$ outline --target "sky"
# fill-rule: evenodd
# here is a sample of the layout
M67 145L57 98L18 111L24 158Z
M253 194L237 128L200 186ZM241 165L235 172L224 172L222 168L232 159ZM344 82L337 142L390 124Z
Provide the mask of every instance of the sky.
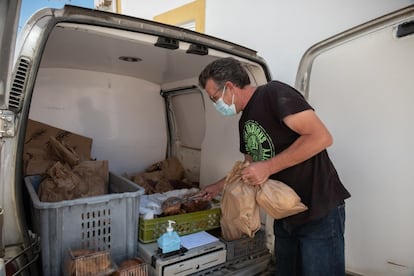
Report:
M21 30L25 23L33 13L42 8L47 7L58 8L62 8L66 4L84 7L89 8L93 8L94 4L94 0L22 0L21 7L21 11L19 21L19 31Z

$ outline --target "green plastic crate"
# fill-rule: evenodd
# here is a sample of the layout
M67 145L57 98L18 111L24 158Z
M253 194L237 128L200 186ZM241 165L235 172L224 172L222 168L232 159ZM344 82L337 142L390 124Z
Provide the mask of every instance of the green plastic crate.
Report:
M201 231L213 229L220 227L221 208L213 208L211 209L184 214L169 216L152 219L147 219L139 218L139 241L143 243L148 243L156 241L166 230L168 226L168 220L172 220L176 222L174 225L174 230L180 235L185 235Z

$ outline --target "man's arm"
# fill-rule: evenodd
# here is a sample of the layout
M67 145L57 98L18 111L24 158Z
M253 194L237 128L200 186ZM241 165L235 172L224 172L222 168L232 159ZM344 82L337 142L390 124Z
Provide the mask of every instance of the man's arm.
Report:
M307 110L294 114L290 115L284 118L284 123L291 129L300 135L294 143L286 149L272 158L265 161L255 162L242 171L243 179L254 185L260 184L266 181L271 174L273 174L300 163L310 158L330 146L334 142L331 135L326 127L313 110Z

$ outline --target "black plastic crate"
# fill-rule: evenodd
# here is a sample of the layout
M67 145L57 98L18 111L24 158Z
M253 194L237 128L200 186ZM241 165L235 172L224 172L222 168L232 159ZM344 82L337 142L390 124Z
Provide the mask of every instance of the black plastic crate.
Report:
M239 258L251 255L258 252L262 251L266 248L265 231L259 230L253 238L246 237L236 240L231 241L221 240L226 244L226 248L227 252L226 261L230 261Z
M272 257L270 253L267 249L263 249L261 252L257 252L249 255L225 262L225 263L206 269L189 275L193 276L244 276L261 275L265 275L270 268L271 258Z

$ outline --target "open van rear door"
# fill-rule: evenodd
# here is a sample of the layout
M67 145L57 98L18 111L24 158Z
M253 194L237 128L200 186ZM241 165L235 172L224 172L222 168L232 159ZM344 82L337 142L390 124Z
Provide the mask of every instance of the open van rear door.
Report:
M296 81L296 87L304 93L315 110L327 125L333 135L335 141L329 151L343 181L352 196L346 203L347 214L345 232L347 270L357 275L394 276L404 276L413 275L414 236L413 201L414 128L412 123L414 116L414 5L373 20L316 44L307 51L301 61Z
M16 39L17 29L20 10L21 0L2 0L0 3L0 109L7 109L7 100L8 82L12 69L14 47Z

